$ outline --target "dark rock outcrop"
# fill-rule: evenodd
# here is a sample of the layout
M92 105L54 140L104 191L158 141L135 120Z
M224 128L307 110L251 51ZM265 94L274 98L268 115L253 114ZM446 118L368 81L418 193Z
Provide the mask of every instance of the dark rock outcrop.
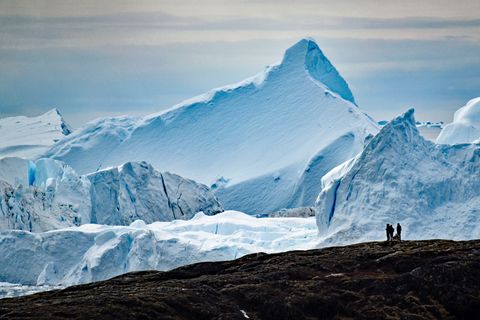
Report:
M407 241L400 243L376 242L306 251L299 251L268 255L264 254L250 255L234 261L196 264L176 269L169 272L140 272L127 274L105 281L27 296L0 300L0 318L11 319L25 318L46 319L70 318L149 319L369 319L476 319L480 313L480 240L458 242L442 240L425 241Z

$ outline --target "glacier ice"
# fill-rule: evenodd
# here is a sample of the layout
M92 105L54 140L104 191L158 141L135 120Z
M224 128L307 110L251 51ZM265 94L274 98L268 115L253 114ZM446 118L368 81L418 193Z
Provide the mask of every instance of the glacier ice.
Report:
M384 228L387 223L399 223L403 225L405 238L418 239L444 238L449 239L471 239L480 237L480 182L478 178L480 170L480 146L472 144L454 145L437 145L422 138L415 125L412 109L403 115L389 122L368 144L361 154L335 168L322 178L323 191L319 194L316 204L316 219L319 230L320 240L323 244L346 243L384 239Z
M14 157L0 159L0 169L14 168L18 170L0 170L0 230L19 229L39 232L52 229L89 222L90 207L89 181L84 177L77 175L72 168L59 161L51 159L41 159L34 161Z
M53 109L37 117L29 117L21 116L4 118L0 119L0 153L0 157L15 157L34 158L45 152L55 143L72 132L71 128L66 123L57 109Z
M196 213L201 211L210 216L223 211L223 208L208 187L167 172L158 172L150 165L144 162L129 162L119 166L80 176L69 166L57 160L43 158L35 161L18 158L0 158L0 230L17 229L33 231L37 232L88 223L97 223L115 225L127 225L140 218L148 223L156 221L167 221L175 219L190 219Z
M451 144L472 143L479 139L480 139L480 97L478 97L469 101L466 105L459 109L455 112L453 122L446 125L442 130L437 138L436 142L440 144Z
M41 233L31 233L27 231L5 231L0 233L0 282L6 282L32 286L37 285L70 285L106 279L129 271L152 270L168 270L187 264L204 261L217 261L234 259L250 253L261 252L276 252L298 249L309 249L316 246L317 230L314 217L308 218L256 218L239 212L227 211L214 216L208 216L200 212L192 220L179 220L146 224L141 221L135 221L129 226L86 225Z
M195 213L202 212L210 216L223 211L222 206L207 186L203 185L168 172L158 172L150 165L145 162L129 162L121 166L103 170L87 175L91 183L90 192L92 199L91 223L114 225L127 225L138 219L151 223L157 221L168 221L178 219L191 219Z
M149 214L159 211L166 214L168 219L179 218L184 210L208 212L208 206L217 210L218 203L203 197L208 188L172 174L156 172L150 164L130 162L118 167L107 168L88 175L80 176L73 174L73 169L59 161L44 158L33 162L33 167L27 160L16 158L28 172L23 181L30 181L31 168L35 168L32 188L45 192L46 199L49 188L54 193L58 184L66 179L68 185L78 185L69 180L75 177L89 184L89 194L99 198L90 204L97 206L89 212L90 222L124 224L120 226L89 224L39 233L17 230L0 232L0 282L15 283L31 290L38 290L39 286L64 286L106 279L129 271L150 270L166 270L195 262L234 259L253 252L277 252L384 239L384 224L400 222L404 228L404 237L408 239L446 238L453 239L479 238L480 234L479 214L480 198L480 183L477 178L480 167L480 146L468 144L450 146L431 143L420 136L415 125L412 109L402 116L391 121L375 136L366 136L364 150L331 170L321 178L321 191L316 204L316 218L255 218L240 212L228 211L212 216L199 213L189 220L175 220L167 222L151 222ZM331 147L319 154L318 158L333 156L342 150ZM302 208L277 215L304 215L310 208ZM338 138L340 146L354 139L348 134ZM218 187L222 188L229 181L222 177L217 180ZM277 171L271 178L281 183L282 177ZM191 198L206 199L206 203L186 201ZM310 161L312 167L317 163L317 156ZM182 199L196 207L184 206Z
M353 96L347 84L312 39L303 39L286 51L281 63L270 67L255 77L236 84L217 89L179 104L169 110L142 118L105 118L89 124L52 147L45 155L65 162L82 174L131 161L146 161L158 169L174 172L211 186L217 186L215 193L226 208L238 210L253 214L276 211L285 207L312 206L318 193L319 178L329 170L362 150L365 136L378 132L378 126L355 105Z
M106 279L129 271L170 269L195 262L234 259L253 252L276 252L383 239L385 224L401 222L405 239L428 239L433 238L468 239L480 237L480 150L478 130L480 98L472 100L455 114L454 122L446 126L438 140L446 145L437 145L422 138L417 128L424 125L415 121L412 110L389 122L382 122L382 129L358 108L347 84L313 40L303 39L287 50L281 63L245 81L217 89L179 104L167 111L145 117L100 118L72 134L63 121L54 123L54 133L47 130L40 148L28 146L20 138L14 141L21 147L0 145L0 153L27 155L36 161L16 157L0 158L0 231L0 254L0 293L3 283L14 283L34 291L39 287L63 286ZM38 157L38 151L51 144L60 131L65 137L45 152L46 158ZM168 172L160 172L155 169L174 171L212 186L213 192L205 185ZM227 207L263 217L259 219L237 211L225 211L217 198ZM58 111L52 111L47 118L58 119ZM41 138L44 127L34 130ZM11 118L0 123L13 126ZM315 203L315 218L310 217Z

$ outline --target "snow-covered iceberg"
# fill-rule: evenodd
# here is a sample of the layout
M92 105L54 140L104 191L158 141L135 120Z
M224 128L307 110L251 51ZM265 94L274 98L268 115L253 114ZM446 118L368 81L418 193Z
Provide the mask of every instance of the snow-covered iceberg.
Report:
M130 161L147 161L158 169L171 171L216 188L215 192L225 207L251 213L271 212L287 207L312 206L319 191L319 180L323 174L362 150L365 137L378 131L377 125L357 107L348 85L312 39L303 39L287 50L280 64L268 68L256 76L236 84L217 89L179 104L167 111L141 118L109 118L99 120L70 135L54 146L44 155L64 161L83 174Z
M86 225L36 234L25 231L7 231L0 234L0 281L25 285L69 285L101 280L131 271L148 270L167 270L180 266L197 262L227 260L234 259L250 253L261 252L277 252L298 249L310 249L316 245L317 231L314 218L255 218L239 212L228 211L214 216L207 216L200 212L191 220L177 220L169 222L156 222L148 225L138 219L129 226Z
M29 117L21 116L4 118L0 119L0 157L17 157L34 158L47 151L53 144L71 133L71 129L65 121L57 109L53 109L37 117Z
M60 161L51 159L27 160L20 158L0 158L0 230L18 229L38 232L48 230L89 223L98 223L112 225L127 225L138 219L151 223L157 221L169 221L175 219L190 219L198 212L203 212L209 216L223 211L222 206L207 186L195 182L167 172L158 172L150 165L144 162L129 162L119 167L110 168L87 175L80 176L69 166Z
M480 238L480 146L473 144L453 145L437 145L422 138L415 125L412 109L403 115L389 122L368 144L361 154L331 171L322 180L323 189L318 197L316 205L316 219L320 234L320 241L324 244L340 243L344 244L385 238L385 225L400 223L403 227L404 238L417 239L444 238L449 239L471 239Z
M469 101L466 105L459 109L455 112L453 122L446 125L440 133L436 141L438 144L447 144L454 145L452 144L471 143L480 139L480 97L478 97Z

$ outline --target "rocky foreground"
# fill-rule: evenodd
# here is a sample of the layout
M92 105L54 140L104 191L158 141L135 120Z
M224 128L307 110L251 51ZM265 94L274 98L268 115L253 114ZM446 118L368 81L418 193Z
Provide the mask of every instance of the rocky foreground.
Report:
M268 255L264 254L250 255L234 261L196 264L176 269L169 272L141 272L131 273L105 281L27 296L0 300L0 319L26 318L43 319L76 318L143 319L327 319L339 318L360 319L370 318L383 319L478 319L480 312L480 240L458 242L441 240L425 241L407 241L400 243L375 242L307 251L299 251Z

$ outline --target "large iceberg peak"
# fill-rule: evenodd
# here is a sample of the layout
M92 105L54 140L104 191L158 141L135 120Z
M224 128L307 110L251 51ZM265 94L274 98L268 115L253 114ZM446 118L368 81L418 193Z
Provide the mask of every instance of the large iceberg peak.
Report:
M147 161L157 168L187 176L206 185L216 185L221 177L229 183L214 190L221 202L229 208L253 214L274 212L286 207L313 206L320 177L332 168L355 155L363 149L365 135L378 133L377 125L352 103L353 99L346 83L311 39L303 39L286 51L283 62L268 68L258 75L235 84L218 88L174 106L170 109L141 118L128 120L109 119L92 123L63 139L45 154L49 157L65 161L82 174L132 161Z
M357 242L382 239L383 234L382 227L388 223L399 222L410 237L419 239L439 237L446 237L454 239L478 238L479 229L471 226L478 226L479 217L477 208L480 202L480 184L477 177L480 166L479 146L468 144L452 146L439 146L422 138L415 126L414 112L411 108L404 114L389 122L369 143L360 155L329 172L322 180L322 190L317 198L316 207L317 225L322 236L328 238L331 243L348 240Z
M339 95L344 99L349 101L355 104L355 100L351 91L347 83L318 46L314 39L310 38L303 38L288 49L286 50L281 64L283 67L296 68L303 68L308 71L311 77L320 82Z

